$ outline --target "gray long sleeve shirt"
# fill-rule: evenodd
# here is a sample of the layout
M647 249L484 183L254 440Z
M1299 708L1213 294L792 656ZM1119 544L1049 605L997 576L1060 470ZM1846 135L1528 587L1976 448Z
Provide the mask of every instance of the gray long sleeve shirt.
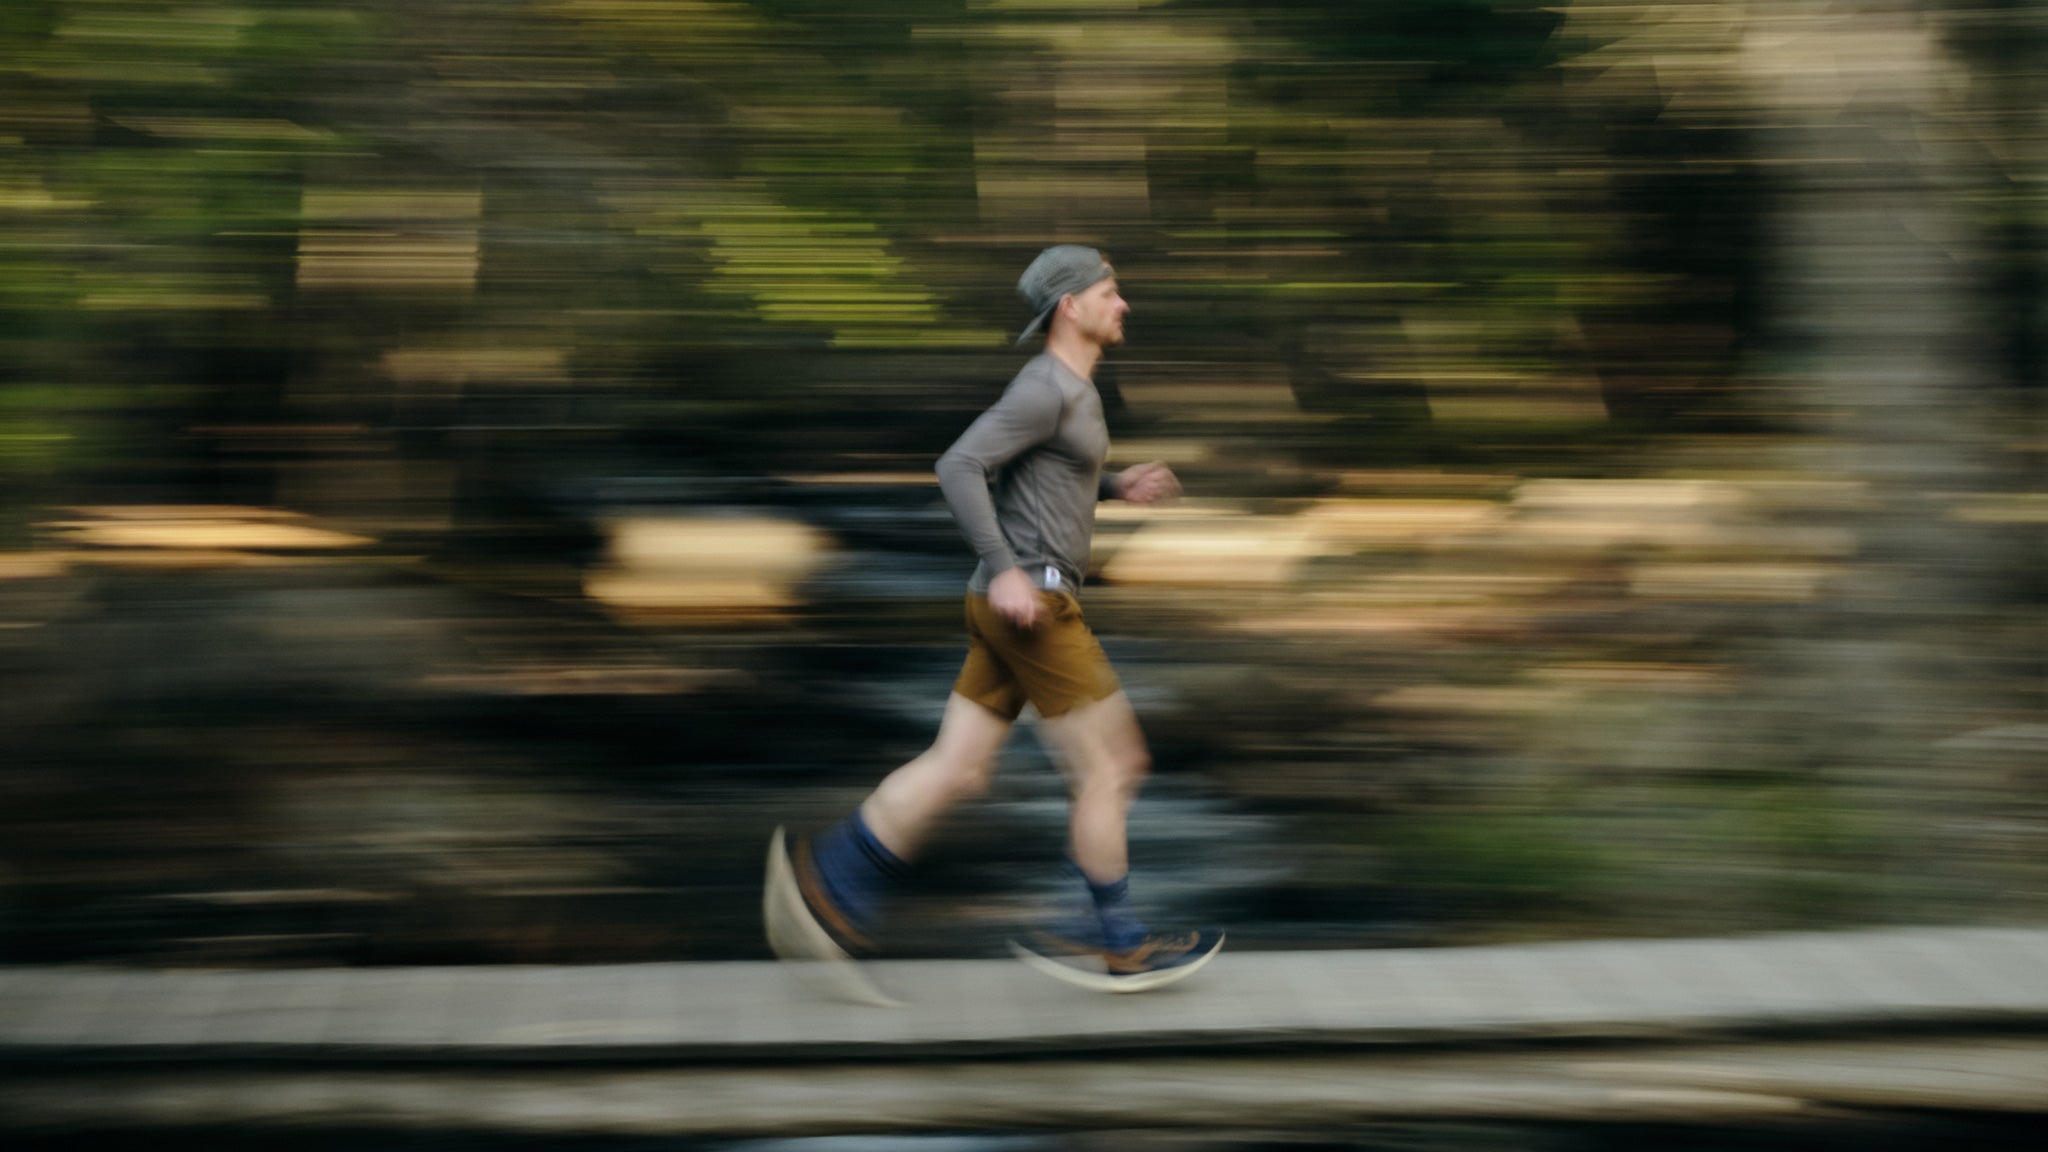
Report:
M1023 567L1039 587L1049 586L1045 567L1052 567L1068 590L1079 590L1088 567L1096 501L1113 496L1114 475L1102 472L1110 441L1100 399L1094 385L1047 352L1025 364L996 404L981 415L939 460L936 468L943 496L980 561L970 581L970 590L985 594L992 578L1013 567Z

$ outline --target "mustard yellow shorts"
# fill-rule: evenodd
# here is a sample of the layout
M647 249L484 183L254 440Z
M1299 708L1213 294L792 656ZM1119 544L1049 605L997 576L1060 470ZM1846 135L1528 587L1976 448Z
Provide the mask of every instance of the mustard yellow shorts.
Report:
M985 596L969 593L966 598L966 623L970 649L952 690L1010 720L1015 720L1028 700L1043 718L1054 718L1078 707L1107 698L1121 689L1107 658L1084 619L1077 599L1063 592L1040 591L1045 611L1033 629L1018 629L992 610Z

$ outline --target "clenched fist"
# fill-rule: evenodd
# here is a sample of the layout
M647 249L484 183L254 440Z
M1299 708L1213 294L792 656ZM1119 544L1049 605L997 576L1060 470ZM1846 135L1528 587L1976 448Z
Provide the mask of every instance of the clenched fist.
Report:
M1126 502L1143 505L1179 496L1182 491L1180 483L1167 465L1159 460L1131 466L1119 475L1116 486L1118 497Z

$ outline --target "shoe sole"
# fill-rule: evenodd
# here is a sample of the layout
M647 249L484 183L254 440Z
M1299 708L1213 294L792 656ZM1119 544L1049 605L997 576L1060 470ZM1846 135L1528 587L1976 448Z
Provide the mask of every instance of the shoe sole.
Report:
M1010 948L1016 957L1035 970L1066 983L1089 990L1117 994L1130 994L1155 990L1172 985L1193 975L1213 960L1223 946L1224 938L1220 933L1213 947L1197 959L1176 967L1128 976L1118 976L1080 970L1038 953L1015 941L1010 941Z
M834 998L882 1007L904 1007L903 1002L886 994L862 970L858 962L845 952L817 921L804 902L789 859L784 828L778 826L769 845L763 889L763 922L770 950L804 983Z

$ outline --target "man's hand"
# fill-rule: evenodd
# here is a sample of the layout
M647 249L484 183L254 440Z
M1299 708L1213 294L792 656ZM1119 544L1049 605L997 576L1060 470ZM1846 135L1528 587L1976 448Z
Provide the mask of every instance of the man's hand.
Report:
M1043 609L1039 592L1023 569L1013 567L991 579L987 598L992 609L1001 617L1020 629L1028 630L1036 626Z
M1132 466L1121 473L1117 481L1117 493L1119 498L1127 502L1143 505L1179 496L1182 490L1177 478L1166 464L1159 460Z

